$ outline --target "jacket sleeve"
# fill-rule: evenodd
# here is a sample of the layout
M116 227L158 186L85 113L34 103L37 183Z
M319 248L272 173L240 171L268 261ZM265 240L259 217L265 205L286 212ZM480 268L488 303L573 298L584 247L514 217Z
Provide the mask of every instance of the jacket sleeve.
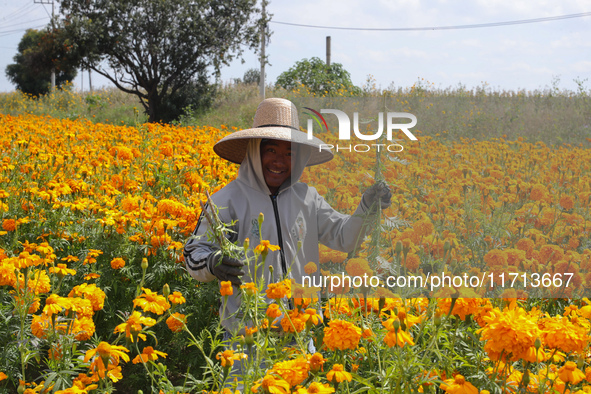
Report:
M185 266L193 278L201 282L208 282L217 278L211 272L209 268L216 253L219 249L218 245L208 240L209 224L202 211L195 229L192 235L185 245L184 250ZM235 234L233 231L231 234Z
M365 223L367 215L362 205L360 204L353 215L348 215L340 213L332 208L325 200L325 199L314 190L316 195L317 211L317 217L319 241L330 248L349 253L353 251L363 242L367 229Z

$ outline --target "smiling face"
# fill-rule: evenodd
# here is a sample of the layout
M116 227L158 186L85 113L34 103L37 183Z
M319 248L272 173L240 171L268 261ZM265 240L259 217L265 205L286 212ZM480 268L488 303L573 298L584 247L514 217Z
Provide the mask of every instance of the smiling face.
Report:
M275 194L279 188L291 175L291 143L287 141L273 140L263 140L261 143L260 149L262 169L265 181L271 193Z

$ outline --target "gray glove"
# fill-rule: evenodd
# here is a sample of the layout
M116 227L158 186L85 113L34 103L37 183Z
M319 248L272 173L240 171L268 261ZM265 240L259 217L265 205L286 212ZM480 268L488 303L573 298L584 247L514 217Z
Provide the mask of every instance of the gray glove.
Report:
M242 283L240 277L244 274L242 270L243 264L240 260L225 256L221 256L218 252L208 258L208 267L209 271L221 281L230 281L234 285L239 287Z
M380 181L375 183L371 186L364 192L362 196L361 203L363 207L366 211L370 209L375 210L378 205L378 201L380 201L380 206L383 210L391 205L392 194L388 185L384 181Z

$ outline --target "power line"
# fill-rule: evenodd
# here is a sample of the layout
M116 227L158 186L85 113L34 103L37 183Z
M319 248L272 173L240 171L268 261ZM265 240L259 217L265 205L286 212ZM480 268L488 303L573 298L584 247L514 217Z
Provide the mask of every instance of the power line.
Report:
M438 30L446 30L465 29L476 28L493 27L543 22L591 16L591 12L565 15L530 19L511 21L476 24L445 26L422 27L406 28L376 28L354 27L321 26L315 25L310 25L293 23L276 21L271 20L270 23L310 28L331 29L338 30L389 31L415 31Z

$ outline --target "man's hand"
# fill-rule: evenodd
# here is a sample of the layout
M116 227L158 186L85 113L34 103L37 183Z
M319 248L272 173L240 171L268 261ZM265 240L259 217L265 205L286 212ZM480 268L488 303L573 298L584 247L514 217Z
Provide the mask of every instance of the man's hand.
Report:
M378 205L378 201L380 201L380 206L383 210L391 205L391 200L392 194L390 188L384 181L380 181L375 183L371 186L363 193L361 202L366 210L375 210Z
M243 264L240 260L225 256L217 254L213 258L209 260L209 265L208 267L211 273L215 276L221 281L230 281L234 285L239 287L242 283L240 277L244 274L241 269Z

